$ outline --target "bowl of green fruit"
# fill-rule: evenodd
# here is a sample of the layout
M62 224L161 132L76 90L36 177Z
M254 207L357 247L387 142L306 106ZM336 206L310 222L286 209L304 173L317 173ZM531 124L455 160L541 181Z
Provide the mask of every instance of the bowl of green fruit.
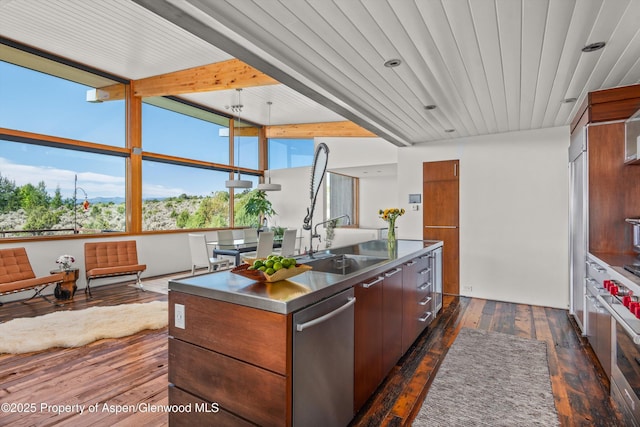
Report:
M265 258L261 258L255 259L245 258L244 263L234 268L231 272L257 281L270 282L275 282L288 279L304 272L312 269L311 266L304 264L298 264L294 258L285 257L273 254Z

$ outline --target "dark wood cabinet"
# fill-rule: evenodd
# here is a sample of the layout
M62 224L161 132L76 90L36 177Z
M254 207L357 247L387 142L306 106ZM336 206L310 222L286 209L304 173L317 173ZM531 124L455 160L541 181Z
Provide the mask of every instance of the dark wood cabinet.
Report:
M169 319L175 319L175 304L183 305L185 310L185 328L178 328L172 320L169 326L169 385L176 388L170 396L185 396L183 392L205 402L216 403L230 420L238 417L262 426L291 426L291 316L279 314L171 290L169 294ZM204 413L203 418L214 418L210 413ZM170 397L170 404L176 403Z
M403 354L402 347L403 295L402 266L386 272L385 271L382 289L383 294L382 305L382 366L383 376L387 375Z
M403 265L403 313L402 336L402 354L406 352L420 334L434 318L433 301L433 294L434 290L433 281L434 265L430 261L430 254L425 254L408 262Z
M356 299L354 319L354 411L359 410L380 383L384 375L383 371L382 350L383 346L382 339L383 320L382 316L383 304L383 276L378 276L356 285L354 290Z
M190 404L203 410L186 414L170 414L170 425L234 425L291 426L293 421L293 320L295 313L285 315L173 290L169 294L169 401L171 405ZM354 374L353 405L355 413L363 406L402 356L435 315L433 305L433 270L441 267L432 262L431 251L403 264L391 264L387 270L366 279L354 286L355 302L353 335L354 339ZM175 325L176 305L184 310L184 329Z

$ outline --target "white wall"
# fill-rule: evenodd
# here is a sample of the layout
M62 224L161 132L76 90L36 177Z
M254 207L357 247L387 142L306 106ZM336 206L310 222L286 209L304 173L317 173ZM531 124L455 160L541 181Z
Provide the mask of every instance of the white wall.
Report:
M549 129L499 134L431 143L399 150L398 175L398 187L402 207L409 208L405 195L409 193L422 193L422 163L428 161L460 159L460 284L462 294L481 298L563 308L567 308L569 299L568 274L568 159L569 130L567 126ZM422 212L409 212L397 222L399 238L419 238L422 234Z
M87 239L77 238L66 240L8 243L0 244L0 249L15 247L25 247L29 259L35 275L40 276L49 275L50 271L59 267L55 262L60 255L67 254L74 256L75 260L73 267L80 269L77 283L79 290L86 287L84 263L84 243L111 240L136 240L139 264L147 264L147 269L141 277L150 277L179 272L186 271L190 274L191 266L191 260L188 242L187 232L176 234L160 234L129 236L115 236L107 238L93 239ZM106 284L136 278L132 275L108 279L97 279L91 283L93 288ZM29 296L33 293L30 291L22 293L0 296L0 300L5 302L24 298ZM216 240L216 232L206 232L208 240ZM53 286L49 286L43 294L53 294ZM76 292L76 299L84 292Z

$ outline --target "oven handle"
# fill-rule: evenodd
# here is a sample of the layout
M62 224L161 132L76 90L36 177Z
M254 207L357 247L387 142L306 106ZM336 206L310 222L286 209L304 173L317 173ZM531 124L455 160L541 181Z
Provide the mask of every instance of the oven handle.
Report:
M602 305L611 315L623 328L626 332L632 339L635 344L640 344L640 337L628 324L610 305L601 295L597 295L596 298Z

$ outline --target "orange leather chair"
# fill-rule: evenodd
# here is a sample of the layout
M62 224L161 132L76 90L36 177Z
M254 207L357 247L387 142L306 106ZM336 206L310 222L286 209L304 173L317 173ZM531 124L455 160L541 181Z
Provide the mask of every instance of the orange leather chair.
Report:
M92 297L90 285L91 280L99 278L128 275L137 275L136 281L139 287L144 291L140 278L141 273L146 270L146 264L139 264L137 254L136 241L132 240L128 241L110 241L85 243L84 247L86 278L87 282L85 292L90 297Z

